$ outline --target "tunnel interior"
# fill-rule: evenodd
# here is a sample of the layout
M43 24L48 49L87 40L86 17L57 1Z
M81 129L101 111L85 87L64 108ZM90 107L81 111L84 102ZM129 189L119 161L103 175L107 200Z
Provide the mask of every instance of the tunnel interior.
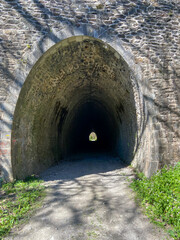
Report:
M39 173L57 162L75 155L96 153L111 154L117 156L128 164L133 160L136 145L137 131L137 126L135 102L129 67L124 60L113 48L101 41L94 38L83 36L79 36L64 40L50 48L38 61L31 70L21 90L15 111L13 123L12 136L12 163L14 179L23 178L29 175ZM89 136L93 131L97 136L97 141L89 141Z
M63 148L65 152L64 154L68 157L68 156L86 153L86 154L91 153L115 153L115 148L117 139L118 139L117 135L118 131L115 120L109 111L100 103L96 101L90 100L82 104L73 111L73 115L69 122L67 118L67 125L65 130L64 139L64 146ZM97 136L97 141L90 141L89 136L93 131Z

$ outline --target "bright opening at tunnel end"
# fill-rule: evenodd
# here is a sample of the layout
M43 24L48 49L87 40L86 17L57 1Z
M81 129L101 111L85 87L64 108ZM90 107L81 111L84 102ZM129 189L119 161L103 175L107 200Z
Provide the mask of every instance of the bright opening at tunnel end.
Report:
M95 132L91 132L89 136L89 141L94 141L92 142L97 141L97 136Z

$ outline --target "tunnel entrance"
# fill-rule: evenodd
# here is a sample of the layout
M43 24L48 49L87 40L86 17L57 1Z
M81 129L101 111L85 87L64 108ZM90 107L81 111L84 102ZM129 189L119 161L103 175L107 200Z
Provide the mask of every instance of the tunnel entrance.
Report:
M13 123L12 136L12 165L14 178L23 178L28 175L39 173L50 166L58 162L71 156L79 154L104 153L116 155L122 160L129 164L133 159L136 147L137 127L136 110L133 89L129 67L122 57L111 47L107 44L97 39L85 36L79 36L66 39L56 44L47 51L38 61L34 66L28 76L23 86L16 106ZM93 131L94 139L97 141L90 141L89 136Z

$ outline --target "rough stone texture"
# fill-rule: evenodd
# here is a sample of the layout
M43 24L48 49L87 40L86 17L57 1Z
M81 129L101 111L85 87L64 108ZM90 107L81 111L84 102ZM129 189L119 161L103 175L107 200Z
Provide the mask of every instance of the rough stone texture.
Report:
M31 1L3 0L0 4L1 15L0 18L0 77L1 81L0 88L0 135L1 173L5 179L12 179L11 160L11 135L12 121L16 104L21 88L27 77L32 67L43 53L56 43L68 37L80 35L87 35L100 39L109 44L115 49L126 62L133 75L133 89L138 89L134 93L137 117L137 125L142 123L138 145L134 161L134 165L145 172L148 177L150 175L164 164L174 163L179 160L180 152L179 130L180 116L180 87L179 83L180 67L179 65L180 51L179 28L180 24L180 4L178 0L151 0L91 1L70 0L62 1L50 0L52 1L38 0Z

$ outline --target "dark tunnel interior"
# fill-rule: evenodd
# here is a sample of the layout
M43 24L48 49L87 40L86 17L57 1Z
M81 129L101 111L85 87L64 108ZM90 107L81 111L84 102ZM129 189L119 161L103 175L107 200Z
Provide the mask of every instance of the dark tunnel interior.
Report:
M65 151L64 155L67 157L75 155L83 154L100 153L114 153L117 139L117 132L118 134L117 125L111 114L103 104L96 101L89 101L82 104L74 110L72 115L70 119L67 118L67 125L64 130L64 146L63 148ZM95 132L97 136L97 141L90 141L89 136L91 132Z

